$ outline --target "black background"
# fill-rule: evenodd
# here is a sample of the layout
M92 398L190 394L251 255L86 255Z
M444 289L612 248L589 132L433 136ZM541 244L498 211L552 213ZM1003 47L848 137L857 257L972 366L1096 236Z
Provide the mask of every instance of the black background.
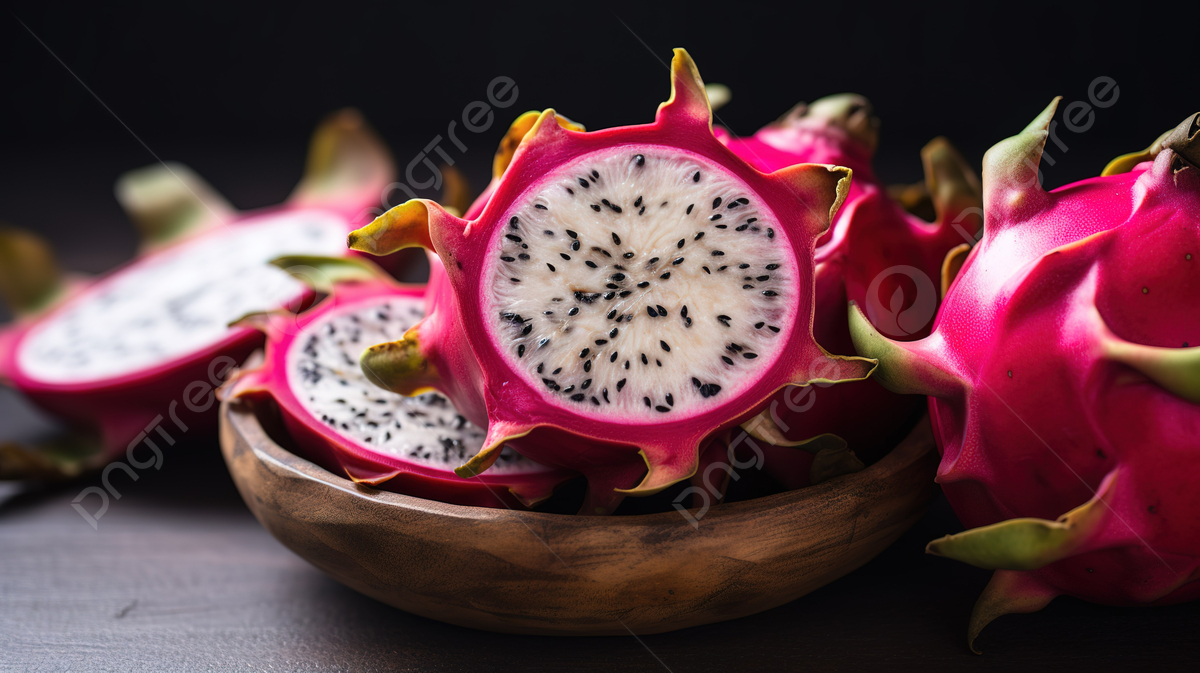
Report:
M615 6L553 3L500 4L486 9L448 2L360 4L342 1L319 5L120 3L110 7L17 2L0 15L0 221L31 228L49 237L69 268L98 273L131 257L137 239L111 195L118 174L163 158L190 164L241 209L281 202L300 176L308 137L320 117L342 106L358 106L392 146L402 167L500 75L515 79L520 95L487 132L470 136L459 166L482 188L496 143L517 112L552 107L592 128L648 122L669 91L666 65L675 46L687 47L707 81L730 85L735 98L718 116L734 133L749 134L800 101L849 90L870 96L884 124L877 171L887 183L920 179L919 148L933 137L946 134L976 168L988 146L1019 131L1056 95L1086 101L1090 82L1103 75L1115 79L1121 93L1085 133L1060 132L1069 149L1043 170L1049 187L1097 174L1111 156L1141 148L1200 106L1195 86L1194 20L1140 3L1019 7L1013 4L874 8L861 3L808 3L758 9L746 3ZM24 493L0 505L0 529L10 545L6 633L29 655L92 657L89 642L99 643L106 662L118 655L153 668L178 646L182 662L223 661L331 669L343 663L488 669L537 661L555 671L589 662L610 670L653 670L655 665L632 640L544 640L475 634L390 611L321 577L285 552L249 519L213 451L202 451L132 489L113 519L128 538L96 538L65 504L73 490ZM865 569L789 606L737 622L646 639L677 670L838 666L1044 668L1179 667L1196 656L1196 605L1130 611L1059 599L1039 615L1003 618L984 633L990 656L973 658L961 642L966 617L989 573L920 554L923 542L960 528L943 499L917 527ZM240 604L219 587L238 572L260 613L215 641L195 617L163 618L163 640L141 660L137 639L122 650L118 627L83 625L100 586L158 587L146 594L185 603ZM195 541L222 550L216 561L161 544L184 521L198 531ZM281 572L254 556L270 557L303 585L286 623L276 613ZM0 435L30 421L28 410L9 394L0 403ZM126 598L113 596L100 620L122 618ZM224 563L208 585L187 582Z

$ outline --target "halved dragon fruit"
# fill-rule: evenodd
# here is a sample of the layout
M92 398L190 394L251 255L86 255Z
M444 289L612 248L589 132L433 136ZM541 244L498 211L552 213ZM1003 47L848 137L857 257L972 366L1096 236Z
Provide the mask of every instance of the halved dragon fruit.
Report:
M314 137L304 178L287 202L276 207L245 213L238 213L183 165L163 164L126 174L117 184L118 199L144 233L145 242L139 259L92 282L68 284L52 267L49 251L27 235L6 234L0 247L17 251L9 274L21 290L13 292L18 320L0 334L0 378L55 415L96 433L104 452L89 457L93 462L133 448L149 433L170 428L174 435L215 426L212 391L230 370L263 341L260 333L249 328L228 329L228 322L249 312L299 303L312 294L304 285L266 262L284 253L334 255L344 251L344 237L378 199L394 173L389 153L356 112L344 110L321 124ZM80 467L74 459L62 468L70 473ZM34 256L18 252L36 248Z
M756 414L783 386L865 378L873 365L868 359L831 356L812 340L812 250L846 195L851 170L833 166L797 165L766 175L745 163L714 138L705 90L688 54L675 50L672 98L660 106L655 123L585 133L562 129L552 109L541 114L477 219L467 221L451 216L432 202L409 201L351 235L351 247L379 254L417 245L435 250L446 266L448 284L434 293L430 314L400 340L370 348L361 359L368 378L403 395L435 388L445 393L469 419L489 427L483 449L457 472L469 477L491 467L505 442L536 461L581 472L590 480L584 514L611 512L623 494L652 494L695 473L699 449L716 433Z
M798 106L751 137L735 138L720 128L718 135L736 154L761 170L772 171L803 162L831 163L851 167L855 176L845 203L816 250L816 304L813 334L820 345L831 352L855 353L846 318L847 299L867 307L872 323L891 337L908 340L924 336L930 331L939 296L934 284L941 276L943 260L951 249L968 248L982 224L981 196L977 178L946 138L936 138L921 150L928 190L937 216L932 224L910 214L890 198L872 170L872 158L879 141L879 121L866 97L843 93ZM809 485L812 457L825 451L814 473L819 480L863 465L829 437L818 443L806 440L831 433L862 455L898 441L921 404L917 398L893 394L871 379L833 387L788 388L780 392L769 409L743 426L757 439L775 445L761 448L768 454L763 467L790 489ZM800 446L809 452L779 451L779 446ZM863 409L871 409L870 422L863 422ZM841 466L828 463L837 456Z
M321 281L319 289L331 295L316 307L298 316L285 312L259 314L244 321L267 335L264 363L256 369L239 373L228 390L228 396L274 400L288 431L307 456L328 469L374 487L455 504L496 507L528 507L550 496L557 485L573 475L562 470L542 466L506 447L489 473L465 480L452 471L480 450L486 432L463 417L446 398L434 392L407 398L369 384L357 361L365 346L399 338L425 315L424 286L402 286L369 262L343 258L282 257L273 263L302 279ZM431 254L431 266L440 264Z
M880 359L879 380L893 391L926 394L942 457L937 480L968 531L929 543L929 552L997 570L974 610L969 628L970 642L993 618L1007 613L1035 611L1062 593L1112 605L1166 604L1200 598L1200 439L1200 256L1200 114L1191 116L1149 152L1113 163L1106 175L1045 192L1037 172L1057 100L1020 134L993 147L984 159L985 235L951 286L931 336L909 343L884 339L857 310L850 315L857 350Z

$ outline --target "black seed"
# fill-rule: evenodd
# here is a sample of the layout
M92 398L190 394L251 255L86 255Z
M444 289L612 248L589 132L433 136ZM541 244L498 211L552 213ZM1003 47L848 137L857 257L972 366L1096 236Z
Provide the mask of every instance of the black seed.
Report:
M714 222L719 220L723 217L722 216L721 214L716 214L709 217L710 221Z
M610 359L610 363L614 363L618 356L618 352L615 352L611 354Z
M556 272L556 270L554 266L552 264L548 263L547 262L547 266L551 272Z
M715 225L715 228L720 229L726 229L727 227L728 226L723 224L722 224Z
M630 366L630 364L629 360L626 360L624 363L624 369L628 370Z
M641 196L640 195L634 203L634 207L640 207L642 204L642 200L643 200Z
M572 395L570 399L577 402L584 400L586 396L580 392L576 394Z
M586 262L585 260L585 264L591 268L597 268L597 264L591 260L587 260Z
M536 370L537 373L542 373L544 368L544 363L539 363L539 364Z
M665 395L666 402L667 400L668 405L673 406L673 396L669 393Z
M527 324L523 330L522 331L522 336L526 336L531 332L532 328L532 324Z
M698 240L702 238L705 234L706 233L702 231L700 232L699 232L695 235L694 240Z
M614 328L609 331L608 335L610 339L614 338L618 335L619 331L618 328Z
M580 185L586 189L586 188L590 188L590 186L586 179L580 178L579 177L578 181Z
M607 283L605 288L612 289L617 289L618 287L619 286L613 283Z
M715 208L719 207L722 202L722 197L718 197L714 199L712 208L713 206L714 210Z
M599 212L602 210L601 209L600 205L596 204L592 204L591 207L595 212Z
M632 258L634 256L634 252L627 252L623 254L623 258L628 259Z
M643 206L639 209L638 214L639 216L644 214L646 206Z
M577 315L579 312L579 307L573 307L568 311L568 315L571 316Z
M619 296L624 298L625 297L629 296L633 292L627 290L619 293Z
M526 260L530 259L530 256L526 253L521 253L517 256L522 260Z
M694 377L690 380L692 380L694 386L699 389L702 385L702 384L699 379L698 379Z
M648 365L648 360L647 356L643 353L642 352L641 357L642 362L644 365Z
M502 256L499 258L503 261L508 262L512 262L516 259L510 256Z
M648 262L649 265L652 265L659 261L660 257L652 257Z
M523 356L525 352L525 344L524 346L523 344L518 346L517 352L518 354L518 358L524 357Z
M747 205L749 204L749 200L745 197L741 197L735 201L743 205Z
M655 308L650 306L646 307L647 314L651 317L658 317L657 312Z
M590 348L585 348L580 352L579 356L582 360L582 358L586 358L590 353Z
M637 284L638 289L639 288L644 288L650 285L649 281L643 281Z
M608 343L608 339L598 339L594 341L596 345L600 346L604 345Z
M768 270L774 270L779 268L780 264L774 263L766 265L765 269Z
M574 191L570 188L569 187L565 189L567 190L569 194L574 195Z
M510 281L514 283L519 283L522 281L518 278L517 278L513 277L515 278L510 278Z
M681 316L686 318L688 314L688 309L686 305L684 305L681 309Z
M694 207L694 204L690 204L687 208L686 211L686 215L690 215Z
M736 343L730 343L726 348L732 352L741 352L743 349L743 347Z
M768 238L773 239L775 234L773 228L768 228L767 230L767 234Z
M777 296L777 292L776 292L772 290L767 290L762 292L762 295L770 297L773 296Z
M747 359L753 359L757 357L757 354L752 352L745 352L741 354L743 355L742 356Z
M721 322L726 326L730 326L729 322L731 318L726 315L718 315L717 320Z
M592 379L586 379L581 385L581 390L585 390L589 388L592 382Z
M552 373L553 375L557 375L561 373L562 369L562 367L557 367Z
M603 296L605 300L610 300L614 298L616 293L612 292L606 292Z
M678 265L682 263L685 259L686 258L680 257L672 261L672 265Z
M614 233L611 234L613 240L616 245L620 245L620 239L618 235Z
M650 408L651 404L650 400L648 397L644 397L643 400L646 406Z
M610 401L608 395L608 389L606 388L602 390L602 396L604 400L606 403L610 403Z
M539 349L544 347L549 343L550 339L548 338L544 338L539 341L538 345Z
M717 384L706 384L701 392L703 397L707 397L714 396L721 390L721 386Z
M718 272L726 270L729 267L725 265L717 268Z
M664 413L668 412L671 410L669 408L661 405L657 405L654 410Z
M756 276L756 280L760 282L764 282L770 279L770 275L762 275L757 277Z
M662 367L662 365L661 361L656 359L656 364L658 367Z
M742 289L752 289L755 287L752 285L746 284L742 286Z
M726 356L721 356L721 358L725 363L729 365L733 365L734 364L733 360Z
M766 323L760 321L760 322L754 324L755 329L761 329L765 324Z
M670 352L670 347L665 341L661 340L660 341L660 346L664 352Z
M689 329L693 322L690 317L684 318L685 322L685 327L689 327Z
M635 155L636 162L639 167L645 165L645 159L644 155L640 154Z
M659 315L664 317L668 314L667 313L666 309L661 305L657 305L656 307Z
M513 241L518 243L522 242L522 238L518 236L513 234L506 234L506 238Z
M614 318L617 312L614 308L606 315L606 319L610 320Z
M626 383L626 379L622 379L617 382L616 387L617 391L620 392Z
M586 372L590 372L592 364L592 360L586 360L584 366L584 371Z
M753 223L757 221L759 219L755 217L747 219L747 223Z
M711 252L712 256L723 256L725 253L719 250L715 250Z
M669 279L671 275L671 272L667 272L661 275L660 274L660 279Z
M702 266L702 268L706 273L711 274L711 272L707 266Z
M574 239L578 237L577 233L573 231L568 229L569 230L566 230L567 235L573 239Z
M747 224L743 224L735 228L735 231L742 232L740 231L745 231L751 225Z
M750 267L750 265L746 263L741 263L743 264L739 264L738 268L741 269L745 269Z
M780 328L776 326L770 326L767 328L776 333L780 332Z
M554 234L555 233L551 230L544 230L544 232L543 233L548 236L553 236Z
M573 241L570 247L573 251L578 251L580 248L581 243L577 240Z
M700 180L700 173L698 170L693 176L693 182L699 182Z
M560 253L560 255L564 260L568 260L568 262L571 258L568 254L564 253Z
M618 281L618 282L623 280L627 277L622 273L617 273L610 277L614 281Z
M568 393L572 392L575 388L575 385L571 385L561 391L564 393Z
M549 387L553 389L557 384L554 380L547 378L542 378L543 382Z
M600 177L598 172L594 169L591 173L593 179L597 179Z
M678 242L677 244L677 248L682 248L685 243L685 239L681 238Z
M518 221L519 223L518 217L515 216L510 219L509 224L512 229L517 229L518 227Z

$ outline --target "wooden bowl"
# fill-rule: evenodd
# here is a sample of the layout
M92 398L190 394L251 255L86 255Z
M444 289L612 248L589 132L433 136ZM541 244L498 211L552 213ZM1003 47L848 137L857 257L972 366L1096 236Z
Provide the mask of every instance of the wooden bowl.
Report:
M922 516L937 490L933 481L937 460L928 420L924 418L901 444L868 469L814 486L756 499L713 506L694 526L678 512L610 517L585 517L451 505L359 486L292 454L270 439L249 406L235 402L221 408L221 443L225 459L243 499L264 527L287 547L348 587L402 610L449 623L497 632L552 635L604 635L651 634L746 616L790 602L858 568L889 545Z

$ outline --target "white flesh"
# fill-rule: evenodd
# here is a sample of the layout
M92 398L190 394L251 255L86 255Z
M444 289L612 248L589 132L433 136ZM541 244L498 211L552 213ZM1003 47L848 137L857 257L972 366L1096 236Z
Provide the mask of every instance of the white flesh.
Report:
M493 334L516 369L551 400L570 409L595 416L649 421L702 412L735 396L776 359L792 325L797 288L792 249L776 217L742 181L697 157L657 146L622 146L589 155L559 170L528 191L505 217L489 256L490 310Z

